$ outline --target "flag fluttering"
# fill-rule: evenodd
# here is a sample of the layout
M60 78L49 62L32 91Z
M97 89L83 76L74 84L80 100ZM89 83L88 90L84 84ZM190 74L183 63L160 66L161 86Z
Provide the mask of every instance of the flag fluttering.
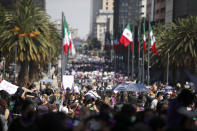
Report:
M68 49L71 50L72 46L72 42L71 33L70 33L68 25L66 21L65 16L63 16L63 24L62 28L63 38L63 42L64 54L67 55L68 53Z
M130 43L131 45L131 53L133 50L133 36L132 32L130 28L130 26L128 23L126 27L124 30L122 36L121 34L120 43L123 44L126 48Z
M154 35L150 24L149 26L150 30L150 34L151 44L152 50L154 55L157 55L156 44L155 36Z
M128 23L126 27L124 30L122 36L121 34L120 42L122 45L123 43L126 48L130 43L133 44L133 38L132 33L130 27L130 26Z
M145 27L145 23L143 23L143 44L144 52L146 55L146 40Z

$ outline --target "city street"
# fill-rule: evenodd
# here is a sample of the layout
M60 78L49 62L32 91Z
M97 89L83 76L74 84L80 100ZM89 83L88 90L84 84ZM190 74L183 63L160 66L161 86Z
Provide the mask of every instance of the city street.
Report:
M0 131L197 131L197 14L197 0L75 0L0 0L0 118Z

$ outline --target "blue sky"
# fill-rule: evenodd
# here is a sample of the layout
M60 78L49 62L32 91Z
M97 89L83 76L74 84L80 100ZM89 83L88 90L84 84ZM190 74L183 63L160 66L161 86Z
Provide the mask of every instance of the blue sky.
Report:
M86 34L90 33L89 32L90 22L90 0L46 0L46 7L47 13L51 16L51 20L53 21L56 20L61 19L61 12L63 11L65 14L67 21L71 27L76 28L78 28L79 32L78 33L81 38L84 38Z

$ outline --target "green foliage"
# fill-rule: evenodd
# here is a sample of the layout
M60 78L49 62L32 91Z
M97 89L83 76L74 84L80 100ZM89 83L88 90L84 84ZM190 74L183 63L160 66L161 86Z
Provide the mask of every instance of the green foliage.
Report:
M86 47L90 50L100 50L101 48L101 42L97 40L99 39L95 38L91 39L93 40L88 40L87 43L88 43L88 47Z
M152 61L154 66L166 67L167 63L167 58L168 52L169 50L169 56L170 66L179 71L182 72L184 68L190 69L197 66L197 17L195 16L191 16L187 18L183 18L177 19L174 23L173 22L169 28L166 27L161 25L157 25L154 27L154 31L156 36L156 44L158 52L158 56L152 56Z
M46 13L46 12L42 10L38 7L34 5L33 0L21 0L17 2L16 7L14 10L8 12L5 17L3 24L0 23L0 26L3 31L0 35L0 42L1 40L0 47L1 45L0 51L1 51L3 55L7 60L14 61L14 53L17 48L17 60L20 64L26 61L29 63L31 62L35 63L35 68L39 66L39 64L46 64L49 62L50 48L52 49L51 55L54 60L59 55L60 51L60 46L59 46L61 42L60 35L55 28L54 24L49 21L49 17ZM26 67L29 64L25 64ZM0 9L1 11L1 6Z

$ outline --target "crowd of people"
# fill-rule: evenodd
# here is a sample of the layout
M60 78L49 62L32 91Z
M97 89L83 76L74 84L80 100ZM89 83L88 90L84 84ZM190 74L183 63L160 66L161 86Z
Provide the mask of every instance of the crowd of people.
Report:
M118 85L118 84L128 82L128 78L122 74L118 74L113 72L105 72L100 70L87 72L90 65L89 64L83 72L85 67L77 66L73 66L75 72L68 72L71 74L73 73L75 80L75 84L73 88L60 87L56 88L52 88L48 83L45 89L39 89L33 84L27 85L27 88L19 87L15 94L11 95L2 89L0 92L0 130L5 131L39 131L43 130L50 131L186 131L191 131L196 130L197 120L197 99L194 87L186 87L188 88L181 87L178 83L170 92L165 90L165 86L161 83L156 83L149 88L150 92L116 92L112 89ZM0 82L3 80L0 77Z

